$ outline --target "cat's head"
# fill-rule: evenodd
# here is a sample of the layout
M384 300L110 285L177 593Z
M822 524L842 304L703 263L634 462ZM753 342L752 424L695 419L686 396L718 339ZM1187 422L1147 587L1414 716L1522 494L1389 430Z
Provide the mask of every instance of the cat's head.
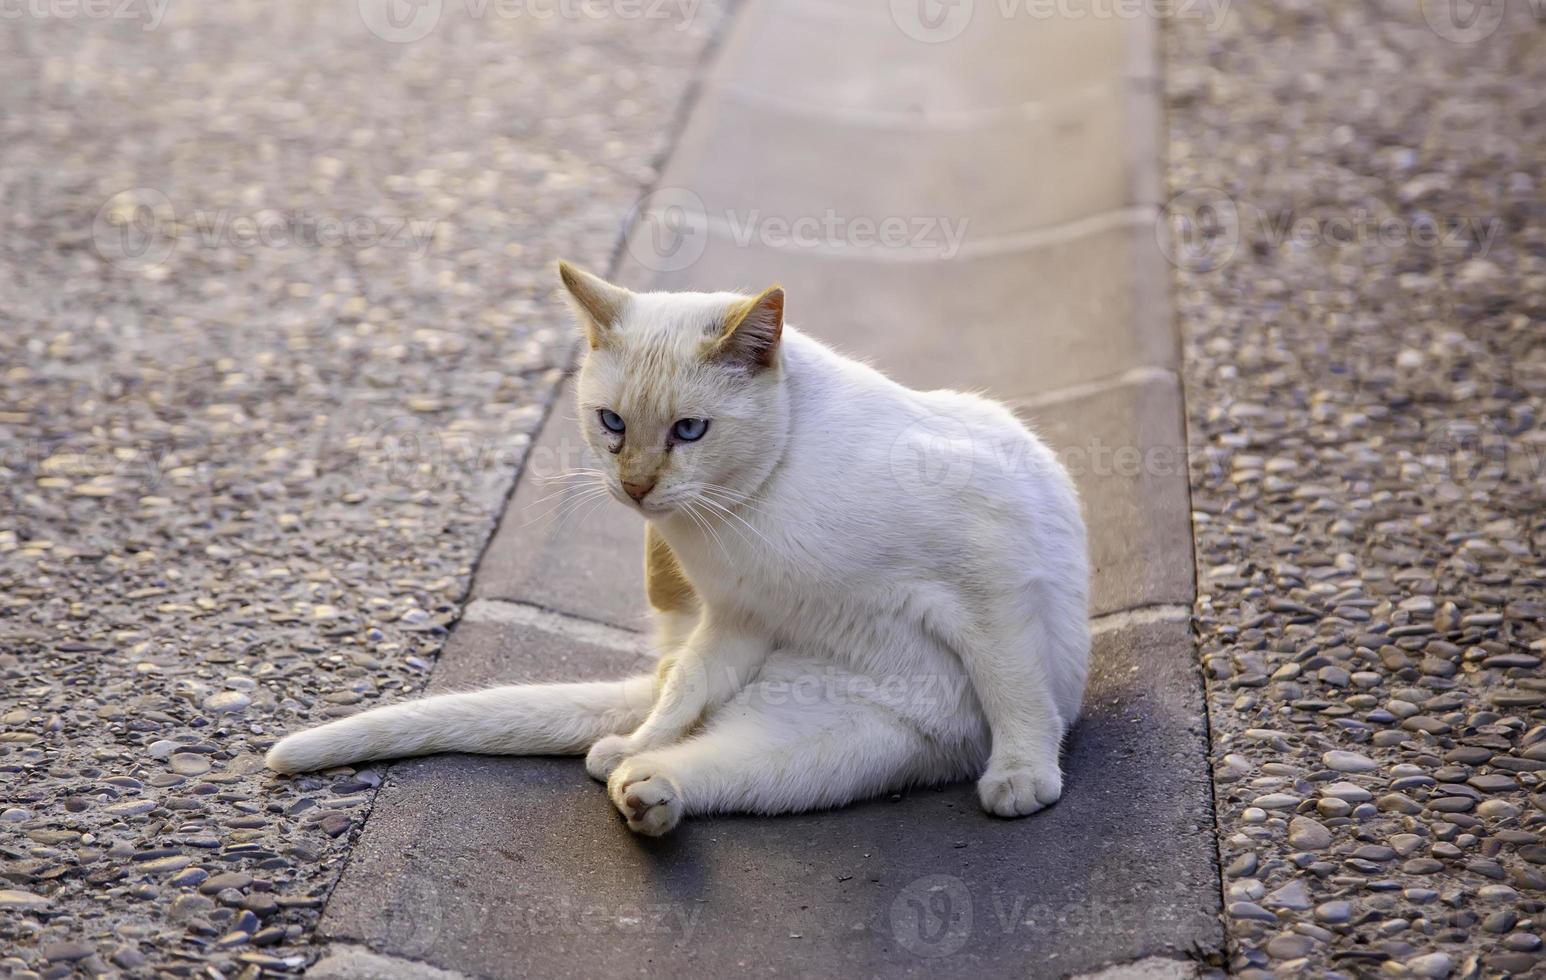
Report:
M577 385L580 428L598 460L608 489L620 500L655 518L682 509L707 514L750 496L762 485L782 454L787 435L788 407L781 352L784 295L776 286L754 297L729 293L634 293L562 262L559 270L585 340L586 350Z

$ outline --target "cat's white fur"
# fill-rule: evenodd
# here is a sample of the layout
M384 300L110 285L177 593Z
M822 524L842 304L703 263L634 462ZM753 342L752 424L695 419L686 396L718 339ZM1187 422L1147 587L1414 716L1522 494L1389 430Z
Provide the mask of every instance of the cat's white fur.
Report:
M1075 491L1057 459L1005 407L969 393L910 390L783 324L783 294L632 293L566 266L563 275L591 344L578 380L579 417L611 492L643 515L673 553L691 587L691 600L656 612L662 671L615 682L513 686L437 697L377 709L285 738L268 753L267 764L283 772L440 751L522 754L581 753L634 831L655 835L671 830L683 815L728 812L778 813L833 806L912 785L977 777L981 805L1002 817L1028 814L1056 801L1061 793L1059 747L1080 706L1089 662L1087 543ZM683 416L712 419L702 440L667 446L671 424ZM628 424L621 440L600 424L598 409L616 411ZM656 484L638 504L623 492L622 480Z

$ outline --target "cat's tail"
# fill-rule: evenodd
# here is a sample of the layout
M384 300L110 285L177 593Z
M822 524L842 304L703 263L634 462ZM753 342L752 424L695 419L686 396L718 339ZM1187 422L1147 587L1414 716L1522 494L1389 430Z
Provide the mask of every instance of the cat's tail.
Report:
M283 738L265 755L268 768L283 773L303 772L356 762L455 751L489 754L542 755L580 754L604 735L631 730L644 720L653 698L655 678L649 674L618 681L510 686L472 692L442 695L374 709Z

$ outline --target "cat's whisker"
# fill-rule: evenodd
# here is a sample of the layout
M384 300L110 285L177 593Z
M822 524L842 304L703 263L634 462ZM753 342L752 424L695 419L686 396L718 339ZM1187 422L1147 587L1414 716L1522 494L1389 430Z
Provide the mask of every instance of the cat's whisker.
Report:
M739 511L744 511L754 516L767 517L767 511L751 502L733 500L705 491L699 495L704 499L713 501L727 508L738 517L742 516Z
M612 496L605 488L593 488L588 492L577 496L560 507L554 522L552 534L556 537L570 520L583 510L588 514Z
M739 536L751 543L745 534L749 531L769 547L773 547L772 541L768 538L744 516L720 500L708 494L704 493L699 495L698 499L704 504L712 508L714 512L736 530Z
M565 511L575 509L582 503L591 499L609 495L609 491L605 484L595 484L566 489L543 500L559 497L559 501L525 522L522 527L528 527L538 522L558 516L560 521Z
M603 473L596 476L564 484L557 489L532 502L531 506L562 496L573 490L591 486L606 486Z
M691 501L683 504L681 509L691 517L694 521L709 537L724 556L729 559L730 553L706 516L698 512Z
M730 528L743 543L755 549L757 543L748 538L743 530L734 524L726 523L726 526ZM711 511L707 512L715 517L723 519L723 515L719 512Z
M531 503L527 508L529 510L556 499L558 502L547 508L536 516L533 520L539 519L556 512L577 495L585 494L605 485L598 483L592 484L576 484L547 495Z
M738 515L731 514L730 516L737 523L730 526L734 527L739 526L743 527L754 535L765 545L771 550L775 547L773 542L743 518Z
M602 500L610 497L610 491L604 486L590 488L574 495L560 509L561 514L560 521L565 512L571 513L576 510L583 504L596 500Z
M729 488L718 484L702 481L690 481L680 485L680 490L684 492L699 493L715 493L733 502L750 502L748 498L739 496Z
M752 533L771 549L773 545L771 541L747 521L707 495L701 495L699 499L727 519L734 522L728 525L734 530L749 544L753 544L741 529L743 527Z
M720 551L728 560L730 553L723 540L714 528L710 519L711 515L700 511L704 528L709 534Z
M606 477L605 471L597 468L577 468L555 474L536 478L538 482L545 484L553 484L578 477L593 478Z
M610 496L610 492L600 497L593 498L585 505L575 507L567 514L560 518L554 530L555 537L562 530L565 524L574 519L585 520L601 506L605 503ZM582 508L584 513L580 514Z
M730 488L717 484L709 483L699 483L694 485L704 496L715 495L722 502L757 513L766 513L759 502L754 500L748 495L735 491Z

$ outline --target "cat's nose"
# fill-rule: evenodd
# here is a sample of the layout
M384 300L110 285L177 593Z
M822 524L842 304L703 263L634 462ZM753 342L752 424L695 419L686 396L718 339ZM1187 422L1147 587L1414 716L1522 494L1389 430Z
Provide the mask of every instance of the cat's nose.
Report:
M652 480L647 482L637 482L623 481L622 485L626 493L638 503L655 487L655 481Z

